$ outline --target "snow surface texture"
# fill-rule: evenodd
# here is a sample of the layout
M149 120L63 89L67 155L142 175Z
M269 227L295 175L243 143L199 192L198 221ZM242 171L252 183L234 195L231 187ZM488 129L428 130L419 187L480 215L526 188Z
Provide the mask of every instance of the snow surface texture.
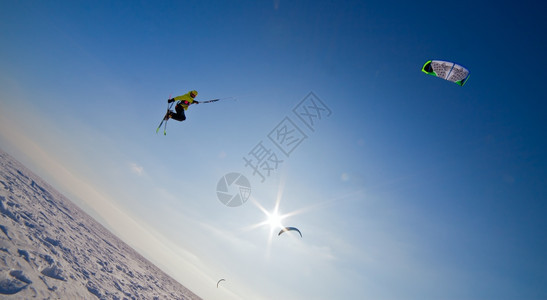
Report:
M0 299L182 299L201 299L153 265L46 183L0 149Z

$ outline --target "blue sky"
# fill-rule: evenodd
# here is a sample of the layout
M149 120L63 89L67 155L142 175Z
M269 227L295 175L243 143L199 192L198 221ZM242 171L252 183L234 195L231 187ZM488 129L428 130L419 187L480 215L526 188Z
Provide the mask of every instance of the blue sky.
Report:
M0 4L0 138L2 150L8 151L170 275L205 299L547 299L547 221L546 106L542 70L546 69L545 6L537 2L440 1L275 1L5 1ZM277 151L283 162L262 182L242 160L260 141L275 150L267 136L285 117L294 118L307 137L288 157ZM234 98L189 108L185 123L168 122L167 136L155 133L169 95L178 95L198 89L198 100L226 97ZM225 207L216 196L217 181L229 172L240 172L251 181L252 198L240 207ZM432 59L452 60L466 66L472 74L464 88L420 72L423 62ZM312 132L300 123L292 111L312 91L333 113L318 120ZM289 234L275 236L269 226L253 226L267 220L262 208L271 213L278 203L285 226L298 226L304 235L301 239ZM227 278L220 289L215 288L219 278Z

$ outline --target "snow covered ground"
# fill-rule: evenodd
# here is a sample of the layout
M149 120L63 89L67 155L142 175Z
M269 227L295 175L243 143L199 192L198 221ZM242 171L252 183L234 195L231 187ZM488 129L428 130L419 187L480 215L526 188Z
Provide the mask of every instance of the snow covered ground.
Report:
M5 299L191 299L201 299L153 265L120 240L45 182L6 153L0 150L0 298Z

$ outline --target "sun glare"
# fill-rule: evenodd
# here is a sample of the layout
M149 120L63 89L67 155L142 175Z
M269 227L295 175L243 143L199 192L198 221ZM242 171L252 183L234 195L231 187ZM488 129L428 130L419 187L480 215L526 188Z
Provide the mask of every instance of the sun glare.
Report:
M279 229L283 227L281 222L282 220L282 216L279 215L277 211L275 211L271 213L266 213L267 215L267 222L272 230Z

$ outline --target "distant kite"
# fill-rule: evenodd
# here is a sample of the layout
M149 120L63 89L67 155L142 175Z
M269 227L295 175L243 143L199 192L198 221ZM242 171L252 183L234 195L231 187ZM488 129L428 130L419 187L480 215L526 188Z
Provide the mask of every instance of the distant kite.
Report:
M222 281L225 281L225 279L220 279L217 283L217 289L219 287L219 283Z
M436 60L428 60L424 65L422 69L424 73L438 77L455 83L461 86L465 84L469 77L469 71L464 67L455 63L446 61Z
M282 234L283 232L290 231L297 231L300 235L302 238L302 232L301 234L300 230L295 227L284 227L278 234L278 236Z

